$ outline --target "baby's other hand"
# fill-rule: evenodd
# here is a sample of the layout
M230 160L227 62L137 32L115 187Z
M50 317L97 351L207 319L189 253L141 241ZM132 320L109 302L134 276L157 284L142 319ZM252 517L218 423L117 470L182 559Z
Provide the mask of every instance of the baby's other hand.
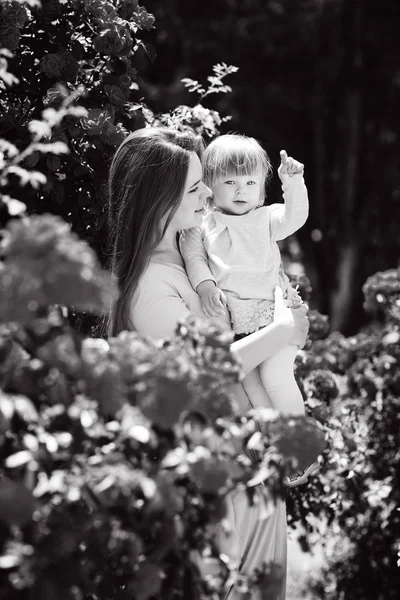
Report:
M207 316L211 318L225 315L226 299L225 295L212 281L212 285L203 286L200 284L197 289L199 295L201 300L203 311Z
M278 173L282 181L281 175L287 174L291 177L295 174L304 174L304 164L301 163L293 158L288 156L285 150L280 150L281 163L279 167Z

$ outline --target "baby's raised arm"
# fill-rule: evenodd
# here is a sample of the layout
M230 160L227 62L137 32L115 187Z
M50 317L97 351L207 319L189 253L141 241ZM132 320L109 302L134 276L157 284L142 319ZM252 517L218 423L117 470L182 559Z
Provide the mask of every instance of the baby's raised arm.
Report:
M308 217L309 209L308 194L303 175L304 173L304 165L296 160L288 156L283 149L280 154L281 156L281 162L278 172L282 185L284 204L274 204L269 207L270 213L270 223L271 237L278 241L286 238L294 233L303 226Z

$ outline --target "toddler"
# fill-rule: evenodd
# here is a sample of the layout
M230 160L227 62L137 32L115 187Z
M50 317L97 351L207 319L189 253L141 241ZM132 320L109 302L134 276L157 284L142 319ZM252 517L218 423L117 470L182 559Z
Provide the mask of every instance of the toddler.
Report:
M232 326L237 339L260 329L273 321L274 307L274 288L279 285L289 308L301 306L302 300L281 268L281 257L277 242L290 236L306 222L308 215L308 195L303 176L304 166L281 150L281 162L278 173L282 183L284 203L264 206L265 185L271 174L272 168L267 154L255 139L240 135L229 134L218 137L207 147L204 156L204 179L214 194L205 213L202 227L181 232L180 247L190 281L200 297L204 312L211 317L224 314L225 306L229 312ZM266 405L268 396L273 407L284 414L304 415L303 399L294 377L294 362L298 348L293 345L288 345L259 365L259 374L246 378L246 391L254 398L249 387L262 385ZM319 463L315 462L302 472L288 476L286 484L293 487L305 482L309 476L319 471Z

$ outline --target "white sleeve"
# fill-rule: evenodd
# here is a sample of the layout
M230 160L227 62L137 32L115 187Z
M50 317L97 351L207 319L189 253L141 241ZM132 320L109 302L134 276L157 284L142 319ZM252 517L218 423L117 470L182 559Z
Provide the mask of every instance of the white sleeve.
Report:
M177 324L179 320L188 316L190 312L187 306L172 285L160 280L154 282L152 286L147 279L145 285L140 286L135 295L135 299L132 304L130 317L133 327L138 333L154 339L168 338L174 336Z
M269 207L270 213L270 227L271 237L276 240L282 240L293 234L304 225L308 217L309 209L308 194L303 175L297 173L291 177L286 174L280 175L283 179L282 185L284 204L273 204Z
M179 241L180 250L184 260L187 273L193 289L197 291L197 286L204 281L211 280L217 284L209 266L207 253L204 246L202 232L199 227L181 231Z

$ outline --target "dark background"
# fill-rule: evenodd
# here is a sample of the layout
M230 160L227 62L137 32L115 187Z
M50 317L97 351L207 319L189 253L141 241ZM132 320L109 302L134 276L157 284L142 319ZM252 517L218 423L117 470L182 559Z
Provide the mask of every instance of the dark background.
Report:
M234 88L231 94L207 97L204 105L233 116L232 120L222 126L222 132L236 131L256 137L263 145L277 168L280 148L305 163L310 202L310 218L298 234L305 270L313 286L312 304L322 312L330 315L332 327L348 334L357 332L366 318L362 309L362 286L368 276L379 270L397 267L399 258L400 181L398 135L399 131L400 67L400 3L396 0L216 0L212 2L193 0L146 0L146 8L156 16L156 29L146 34L146 40L154 46L157 55L152 64L144 53L137 56L140 85L145 100L153 110L167 111L181 104L192 104L197 99L186 91L180 80L185 77L205 81L214 64L222 62L238 66L240 70L226 81ZM269 201L279 201L280 188L276 177L269 190Z

